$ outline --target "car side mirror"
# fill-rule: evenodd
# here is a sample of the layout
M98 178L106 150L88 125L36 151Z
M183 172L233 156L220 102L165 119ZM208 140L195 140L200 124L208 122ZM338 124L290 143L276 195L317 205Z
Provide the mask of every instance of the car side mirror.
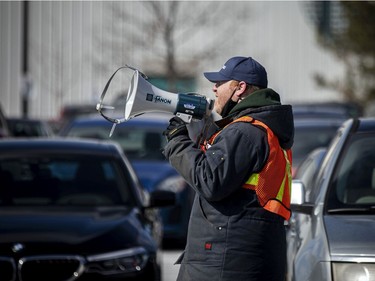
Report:
M305 191L305 187L302 181L298 180L294 180L292 181L291 192L291 207L292 211L307 214L311 214L314 206L313 204L305 202L305 197L306 193Z
M176 195L175 193L171 191L159 190L155 190L150 193L149 203L148 208L154 208L172 206L176 204Z
M292 182L291 191L292 189L291 196L291 204L301 205L301 204L305 203L305 187L302 181L298 180L293 180Z

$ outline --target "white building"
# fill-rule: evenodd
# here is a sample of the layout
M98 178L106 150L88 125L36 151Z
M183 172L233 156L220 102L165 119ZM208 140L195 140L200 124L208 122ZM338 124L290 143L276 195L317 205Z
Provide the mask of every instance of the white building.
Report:
M130 48L119 56L111 42L118 41L125 43L130 38L124 34L121 38L107 30L104 26L122 26L118 19L108 14L109 8L116 2L102 1L34 1L29 1L28 6L28 78L32 85L28 109L29 117L42 118L54 118L58 116L61 106L66 104L96 102L107 80L117 68L125 64L129 64L139 68L145 73L157 71L159 57L153 58L155 43L148 46ZM234 31L222 34L215 44L219 46L226 42L227 46L215 59L207 59L196 65L190 70L197 75L197 93L211 95L211 84L201 75L205 71L217 71L227 59L235 55L251 56L263 64L268 72L269 87L273 88L281 94L284 103L315 101L340 100L340 96L335 92L317 87L313 78L316 72L330 78L342 77L342 66L332 55L317 44L313 25L306 12L306 1L251 1L245 2L229 1L230 5L248 15L247 19L240 18L231 8L219 15L225 25L229 25ZM13 1L6 2L0 1L0 103L7 116L22 116L21 95L24 83L22 54L23 14L23 2ZM189 51L202 45L213 34L220 34L223 30L223 24L212 27L199 26L194 33L194 41L178 51L178 59L189 61ZM132 11L133 15L141 17L147 14L137 10L139 3L126 1L120 2L122 8ZM190 8L201 12L200 6L208 2L191 1ZM185 21L189 24L189 16L185 15ZM207 10L208 14L216 11ZM142 33L142 27L137 27ZM97 64L101 61L101 67Z

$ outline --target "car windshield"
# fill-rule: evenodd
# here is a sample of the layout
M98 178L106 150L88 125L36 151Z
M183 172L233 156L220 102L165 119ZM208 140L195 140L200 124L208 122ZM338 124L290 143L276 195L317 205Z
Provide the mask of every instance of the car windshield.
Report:
M126 181L120 168L114 160L106 157L94 156L96 157L74 155L54 156L25 156L22 158L1 158L0 163L0 177L1 181L0 190L0 206L62 206L66 205L73 206L99 206L132 205L131 195Z
M338 166L330 188L327 207L332 211L339 211L342 209L347 211L354 210L359 207L366 210L372 210L375 205L375 135L365 134L359 134L352 138L340 161L339 167Z
M86 125L73 126L68 132L67 136L84 138L105 139L111 140L119 143L127 157L131 160L165 160L165 159L161 152L162 147L166 144L166 140L162 133L165 128L163 127L135 126L131 126L127 124L121 124L117 126L112 136L109 139L110 126L93 125Z

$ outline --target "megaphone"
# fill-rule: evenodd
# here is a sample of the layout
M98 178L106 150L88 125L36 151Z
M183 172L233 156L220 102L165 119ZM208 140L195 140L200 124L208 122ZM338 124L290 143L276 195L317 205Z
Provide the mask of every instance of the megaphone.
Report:
M213 100L201 95L194 93L173 93L166 91L160 89L148 82L138 70L135 70L131 82L126 100L124 116L126 121L127 120L148 112L163 112L170 113L179 117L185 122L189 124L193 119L200 120L211 113L213 106Z
M189 123L193 120L201 120L206 117L214 115L213 109L214 101L196 93L173 93L162 90L156 87L147 81L147 76L142 73L138 70L130 66L126 65L117 69L112 75L105 86L101 95L99 103L96 106L97 111L107 120L113 123L110 135L111 136L117 124L128 121L130 119L148 112L161 112L173 114L181 118L184 122ZM116 119L110 117L103 113L103 109L107 109L112 110L114 107L103 104L103 99L114 76L121 68L128 68L134 71L128 91L125 105L124 118Z

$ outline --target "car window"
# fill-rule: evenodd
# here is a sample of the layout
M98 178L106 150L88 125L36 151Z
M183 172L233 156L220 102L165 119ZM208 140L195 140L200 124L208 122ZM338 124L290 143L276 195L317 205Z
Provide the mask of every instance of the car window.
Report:
M326 152L326 148L317 148L317 149L310 153L306 158L300 165L296 174L295 178L300 180L301 181L302 181L306 189L306 195L305 200L310 203L310 195L312 192L314 181L321 165L324 156Z
M18 158L8 158L0 160L0 172L2 181L0 189L0 204L5 205L33 205L37 206L46 205L93 206L111 206L119 204L125 204L132 205L131 193L120 167L118 166L116 162L109 158L95 156L94 158L87 156L56 156L52 157L26 156L22 159Z
M49 126L48 123L46 123L40 120L17 119L7 119L7 124L12 136L17 137L33 137L52 136L53 134L52 130Z
M329 163L329 160L339 144L341 140L343 132L343 128L340 128L335 135L332 140L326 151L316 175L314 180L311 186L310 202L315 202L319 194L320 188L322 186L324 179L324 173Z
M328 208L334 208L360 206L369 204L371 205L375 205L375 136L367 134L359 134L351 139L339 162L339 166L337 168L330 188Z
M330 127L319 127L315 128L311 127L302 128L296 128L295 132L293 148L292 147L293 155L293 162L297 165L312 151L316 148L321 147L327 147L332 139L335 135L338 128L339 127L334 126Z
M162 154L161 149L166 145L166 140L162 133L165 128L161 127L135 126L124 126L118 125L115 130L111 138L109 138L110 126L104 126L83 125L79 126L73 126L66 135L68 136L84 138L107 139L117 142L122 148L127 157L131 160L166 160Z

